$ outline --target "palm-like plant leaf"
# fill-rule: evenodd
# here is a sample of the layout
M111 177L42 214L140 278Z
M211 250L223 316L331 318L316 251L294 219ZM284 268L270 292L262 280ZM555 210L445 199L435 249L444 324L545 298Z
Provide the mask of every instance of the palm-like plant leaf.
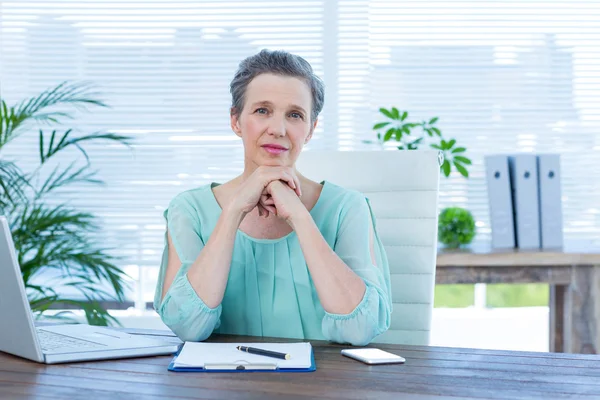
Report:
M25 191L29 184L27 177L14 162L4 160L0 160L0 210L5 212L10 211L9 208L13 208L23 200L25 196Z
M91 239L92 234L98 231L92 215L76 211L63 205L53 208L38 204L23 209L12 232L24 281L28 284L42 268L46 273L50 270L58 274L64 285L69 285L78 290L83 294L96 292L104 297L108 296L123 301L126 275L113 263L118 260L105 249L96 247ZM91 287L94 283L109 283L114 291L114 295ZM47 292L37 287L37 292Z
M68 129L58 140L59 135L55 129L51 132L48 148L46 148L44 141L44 134L43 130L39 130L39 147L40 163L43 164L51 157L63 150L72 146L77 147L89 163L89 157L87 153L82 147L82 143L101 140L113 141L119 143L129 146L131 137L116 134L96 132L88 135L71 138L68 137L72 133L72 129Z
M98 172L94 171L89 171L88 165L78 168L72 163L66 168L61 170L60 166L56 167L42 185L37 191L36 199L39 199L50 192L62 187L75 183L90 183L99 184L104 183L100 180L94 178Z
M37 204L24 210L12 232L23 277L29 292L32 310L41 313L57 303L75 305L84 310L89 324L104 325L117 321L101 307L99 301L110 299L123 301L127 276L113 263L119 259L108 253L108 250L95 246L88 233L92 233L98 230L92 215L76 211L64 206L52 208ZM83 299L65 298L57 294L62 287L76 290ZM44 272L44 284L36 282L36 277L40 272ZM109 291L101 288L102 283L113 289Z
M44 316L45 319L73 322L77 321L68 311L64 311L51 315L43 314L56 304L73 306L84 310L88 324L100 326L106 326L110 323L111 324L121 325L119 321L105 310L100 305L97 301L87 299L85 300L79 300L63 297L56 295L50 295L46 296L41 296L38 298L30 300L30 306L37 318Z
M102 183L91 168L88 154L84 148L85 144L98 141L110 141L129 145L129 137L108 133L97 132L84 135L75 135L75 129L58 130L53 128L50 134L38 129L39 166L26 175L14 162L0 160L0 208L9 218L18 259L32 309L38 316L57 304L73 306L84 310L88 323L98 325L118 323L101 305L99 301L112 299L123 302L125 290L128 286L126 274L115 265L120 259L112 255L108 249L97 246L95 239L100 231L93 214L78 211L65 205L51 206L44 203L46 196L58 189L78 183ZM10 107L0 98L0 153L3 147L19 136L30 132L36 124L58 124L74 117L74 111L87 110L89 106L107 106L92 92L89 83L63 83ZM72 160L65 168L56 162L53 170L41 180L41 176L49 161L69 148L77 148L85 158L85 166ZM59 313L52 318L70 319L67 313ZM65 291L69 293L77 292L77 296L61 294Z
M72 119L73 115L69 112L55 108L62 106L67 106L79 110L85 109L89 106L107 107L104 102L95 98L98 94L91 91L92 85L85 82L78 82L72 83L65 81L54 87L46 90L37 96L22 101L15 107L8 107L5 101L1 99L0 106L0 148L5 145L25 131L26 121L32 121L44 123L58 123L63 119Z

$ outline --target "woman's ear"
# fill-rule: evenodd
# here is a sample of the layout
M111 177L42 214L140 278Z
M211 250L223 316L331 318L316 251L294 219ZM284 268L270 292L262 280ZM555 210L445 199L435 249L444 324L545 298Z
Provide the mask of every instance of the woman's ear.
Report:
M233 106L230 110L230 122L232 131L239 137L241 137L241 128L239 118L240 114Z

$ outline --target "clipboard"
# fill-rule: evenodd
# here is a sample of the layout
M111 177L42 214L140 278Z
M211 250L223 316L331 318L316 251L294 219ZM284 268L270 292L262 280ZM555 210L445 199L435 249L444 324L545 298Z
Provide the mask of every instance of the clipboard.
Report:
M265 357L265 362L257 363L250 363L243 360L240 360L233 363L216 363L206 364L202 367L196 366L176 366L175 363L183 347L181 347L175 355L168 366L168 370L174 372L258 372L312 372L316 371L316 365L314 357L314 352L311 346L311 355L310 356L311 364L308 368L300 368L278 367L277 362L269 362L269 359Z

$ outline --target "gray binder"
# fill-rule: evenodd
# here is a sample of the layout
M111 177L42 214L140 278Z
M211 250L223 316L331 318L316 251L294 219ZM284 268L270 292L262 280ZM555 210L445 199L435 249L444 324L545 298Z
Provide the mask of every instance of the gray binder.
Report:
M533 249L540 248L540 224L537 161L536 155L530 154L518 154L520 155L509 156L509 165L513 197L513 204L515 224L515 234L517 247L524 249Z
M515 243L514 226L511 187L509 173L508 156L504 155L490 155L484 157L486 170L486 180L489 204L492 239L492 247L501 249L504 248L515 248Z
M538 163L538 174L540 206L541 248L561 248L563 245L563 217L562 212L561 189L560 156L557 154L542 154L537 157Z

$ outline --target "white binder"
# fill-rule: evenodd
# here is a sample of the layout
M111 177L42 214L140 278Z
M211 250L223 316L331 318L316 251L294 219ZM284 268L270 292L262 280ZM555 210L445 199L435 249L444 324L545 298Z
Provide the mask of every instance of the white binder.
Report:
M537 157L538 163L539 201L540 206L541 248L561 248L563 245L563 217L562 212L560 158L559 154L542 154Z
M486 178L490 215L490 221L492 233L492 248L515 248L515 241L512 197L508 161L508 156L504 155L490 155L485 157Z
M537 161L536 155L532 154L517 154L519 155L509 156L509 165L513 197L513 204L515 223L515 234L517 247L524 249L533 249L540 248L541 244L540 239L540 224Z

